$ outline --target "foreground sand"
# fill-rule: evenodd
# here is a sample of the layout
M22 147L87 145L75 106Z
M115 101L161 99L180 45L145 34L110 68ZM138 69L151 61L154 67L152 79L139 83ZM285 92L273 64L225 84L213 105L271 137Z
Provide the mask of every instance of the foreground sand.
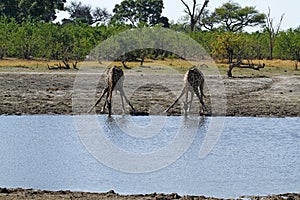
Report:
M14 189L0 188L0 200L10 200L8 199L15 200L23 200L28 199L43 200L53 200L70 199L99 200L131 200L129 199L136 200L170 200L174 199L189 200L197 200L214 199L218 199L216 198L201 196L181 196L175 193L171 194L157 194L157 193L142 195L120 195L115 193L114 191L110 191L106 193L94 193L82 192L60 191L49 191L26 189ZM300 200L300 193L286 193L288 194L283 194L264 196L245 196L239 197L246 199L254 199L277 200Z

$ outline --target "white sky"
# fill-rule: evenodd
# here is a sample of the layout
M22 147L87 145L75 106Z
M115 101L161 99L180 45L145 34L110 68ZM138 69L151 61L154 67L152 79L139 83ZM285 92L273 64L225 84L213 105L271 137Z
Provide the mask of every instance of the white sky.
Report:
M268 6L271 10L271 15L274 19L275 25L279 22L280 16L284 13L285 15L282 24L281 28L285 30L289 28L295 28L300 26L300 0L283 0L285 1L279 0L234 0L232 1L238 3L242 6L255 6L258 11L264 13L268 13ZM163 15L176 22L182 16L186 14L183 11L184 7L180 0L164 0L164 5L165 9L163 11ZM97 7L106 8L111 14L115 4L119 4L122 0L76 0L81 2L94 8ZM219 0L210 0L208 6L209 10L214 10L214 8L219 7L224 3L229 1ZM58 16L60 20L68 15L60 13ZM198 0L201 5L205 0ZM192 0L185 0L191 4L188 5L191 5ZM67 0L68 4L71 0Z

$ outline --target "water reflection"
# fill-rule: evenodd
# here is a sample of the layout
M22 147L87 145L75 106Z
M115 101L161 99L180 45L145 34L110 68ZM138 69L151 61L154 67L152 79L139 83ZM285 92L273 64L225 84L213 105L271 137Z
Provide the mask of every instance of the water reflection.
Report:
M204 135L206 131L207 126L205 125L209 119L202 117L177 117L173 118L169 117L151 116L140 117L122 116L114 116L106 119L105 123L101 124L102 128L103 127L102 131L113 144L124 150L136 153L146 153L153 152L172 144L176 139L176 137L184 136L190 140L193 140L196 134L200 134ZM99 119L100 123L101 123L102 119ZM177 138L178 141L181 138Z
M81 116L77 122L79 135L83 143L89 152L98 160L102 163L114 169L121 171L133 173L143 173L158 170L168 166L182 156L191 145L197 133L205 134L204 126L205 122L205 117L176 117L154 116L136 117L116 116L103 120L103 116L98 116L96 119L91 117ZM142 126L134 122L135 118L141 121L149 121L153 122ZM150 134L145 136L145 132ZM151 133L152 129L154 133Z

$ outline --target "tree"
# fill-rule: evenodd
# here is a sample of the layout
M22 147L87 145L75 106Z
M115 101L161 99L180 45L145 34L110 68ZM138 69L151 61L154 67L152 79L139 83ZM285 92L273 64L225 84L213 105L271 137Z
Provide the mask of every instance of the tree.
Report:
M13 37L11 50L14 56L19 57L17 58L32 59L34 56L34 52L39 49L38 47L38 43L40 35L37 32L38 28L35 24L28 22L24 21L16 27L13 33L11 33L11 35L12 39Z
M0 15L9 18L14 18L19 23L23 23L21 22L26 20L35 21L39 21L50 22L55 20L56 18L56 10L64 10L64 4L67 0L54 0L50 1L42 0L1 0L0 5Z
M9 50L10 45L11 47L12 33L14 32L17 25L15 21L14 20L10 20L6 18L0 18L0 59L3 59L4 56L6 56Z
M295 61L295 68L297 71L298 67L298 62L300 62L300 27L295 29L290 29L285 32L280 32L278 38L278 45L280 57L282 59L290 59Z
M168 18L161 16L163 7L164 9L163 1L161 0L123 0L120 4L116 4L114 9L113 10L114 14L113 19L114 22L125 22L125 23L129 22L132 26L136 27L140 24L148 24L151 26L162 23L164 27L165 27L169 26L168 19Z
M212 13L208 10L204 10L203 15L203 17L199 20L198 24L199 23L200 28L203 27L206 29L211 31L215 29L215 25L219 22L218 21L216 17L216 13Z
M111 17L111 14L106 10L108 9L103 8L105 9L102 9L98 7L92 12L93 20L94 24L96 22L101 22L105 23L108 22Z
M239 4L231 2L229 2L224 4L220 7L215 9L215 11L210 14L207 14L206 17L202 21L204 24L204 27L206 27L205 25L209 25L210 21L211 22L215 23L220 26L218 27L226 31L235 32L242 31L246 27L252 27L264 24L265 22L265 15L258 12L255 8L256 7L248 6L242 8ZM214 19L214 21L211 20Z
M281 24L284 16L284 14L282 14L279 22L276 27L275 25L274 27L273 20L274 20L271 16L270 8L268 8L268 14L266 16L266 31L268 32L269 38L269 59L273 60L273 50L275 45L275 41L280 29Z
M91 24L93 23L93 19L92 14L91 15L92 10L91 6L82 4L82 2L71 1L70 5L66 7L66 10L69 12L71 21L78 21L84 23Z
M195 0L193 0L193 4L190 8L188 5L185 0L181 0L182 3L184 4L185 8L184 12L189 16L190 20L190 27L191 31L194 31L197 23L199 21L202 14L209 1L210 0L205 0L203 5L202 6L202 7L199 11L199 7L197 5L197 1Z
M1 0L0 5L0 16L8 18L17 18L18 14L19 14L18 11L18 2L20 1L16 0Z
M90 5L85 5L81 2L73 1L72 0L70 4L66 9L70 15L70 19L66 19L62 20L66 23L67 22L76 22L85 23L90 25L95 23L98 22L106 22L110 19L111 15L109 13L105 8L103 9L97 7L93 10Z
M257 31L250 34L246 33L245 38L245 44L248 46L246 47L244 55L245 53L246 58L253 59L259 59L267 58L268 54L268 38L266 33Z
M213 47L212 54L222 59L228 58L228 63L232 63L234 58L238 60L242 60L243 54L243 52L245 48L245 41L241 34L239 33L226 32L218 35L213 43Z

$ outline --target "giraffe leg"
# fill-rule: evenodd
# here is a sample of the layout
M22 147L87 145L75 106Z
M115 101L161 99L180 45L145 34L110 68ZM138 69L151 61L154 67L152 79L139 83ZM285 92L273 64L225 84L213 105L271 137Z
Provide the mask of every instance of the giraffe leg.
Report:
M106 100L107 102L108 109L109 111L108 116L111 117L111 113L112 105L111 106L112 102L112 97L113 89L114 88L110 87L109 92L109 94Z
M120 92L121 101L122 105L122 112L125 113L125 109L123 97L122 93Z
M122 87L120 90L121 97L122 96L123 96L126 102L131 108L134 112L135 110L134 108L126 96L124 91ZM124 111L125 111L124 104L122 100L123 106Z
M88 113L90 113L97 104L100 103L100 102L103 97L108 91L108 87L106 87L102 92L102 93L100 97L94 105L95 106L93 106L89 109Z
M201 96L200 94L198 89L194 91L196 94L202 106L202 110L205 111L207 111L207 109L203 101L203 97L202 96L203 96L201 92Z
M104 104L100 112L100 113L104 113L105 112L106 104L107 106L107 102L105 99ZM107 93L106 99L108 98L109 93L107 91L106 95Z
M185 88L186 87L183 88L181 93L175 101L164 111L165 113L169 111L179 100L184 94Z
M184 107L184 111L185 117L187 115L188 105L188 93L189 89L187 86L185 89L185 98Z
M191 98L190 98L188 111L190 112L192 104L194 93L193 89L191 92Z
M204 80L201 84L200 82L199 90L200 88L200 92L203 97L205 97L203 90L204 86Z

